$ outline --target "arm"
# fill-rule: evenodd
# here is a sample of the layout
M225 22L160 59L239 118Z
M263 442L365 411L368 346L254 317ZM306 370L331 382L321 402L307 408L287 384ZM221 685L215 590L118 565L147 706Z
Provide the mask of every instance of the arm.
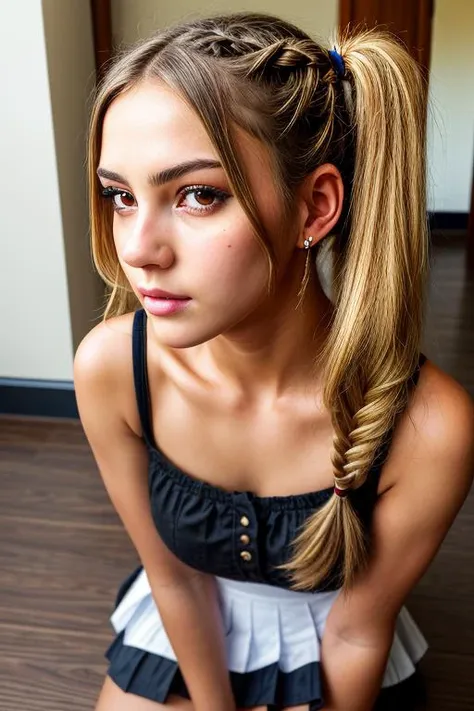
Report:
M74 373L76 393L82 423L108 493L136 549L148 576L153 596L158 607L192 699L195 711L230 711L235 708L225 658L224 639L218 602L213 579L190 568L177 559L162 542L151 517L147 482L148 456L146 446L134 428L137 424L127 411L134 402L130 333L124 332L123 322L118 319L98 326L82 341L75 358Z
M412 413L400 423L384 471L384 479L390 488L380 496L374 511L372 536L373 548L369 565L349 594L340 593L329 614L322 642L322 664L327 700L324 711L370 711L379 693L393 638L396 619L406 597L427 569L444 539L471 487L474 467L474 403L464 390L452 379L431 366L423 387L417 391Z

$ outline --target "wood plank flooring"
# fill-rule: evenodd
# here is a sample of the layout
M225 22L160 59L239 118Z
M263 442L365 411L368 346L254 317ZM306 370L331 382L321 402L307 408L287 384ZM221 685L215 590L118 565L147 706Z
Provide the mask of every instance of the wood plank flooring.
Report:
M26 420L3 417L0 421L0 711L91 711L106 670L103 652L113 637L108 621L118 584L137 564L137 558L103 488L80 425L73 421ZM431 645L421 668L428 684L428 711L473 711L474 705L474 499L472 492L433 564L406 603ZM461 248L445 247L434 249L425 353L474 394L474 278L464 269L465 257Z

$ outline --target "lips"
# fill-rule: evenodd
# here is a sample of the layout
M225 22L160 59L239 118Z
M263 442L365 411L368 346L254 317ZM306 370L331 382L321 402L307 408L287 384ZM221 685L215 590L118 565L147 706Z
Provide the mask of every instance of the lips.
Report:
M151 298L158 299L186 300L190 299L190 297L165 291L161 289L138 287L139 292L143 297L147 296Z

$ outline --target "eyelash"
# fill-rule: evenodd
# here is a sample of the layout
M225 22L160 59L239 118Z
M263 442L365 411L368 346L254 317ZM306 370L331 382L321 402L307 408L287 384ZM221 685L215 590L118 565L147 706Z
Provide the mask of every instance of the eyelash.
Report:
M217 200L217 204L223 205L230 195L223 191L213 187L205 185L191 185L182 189L179 194L180 197L185 197L189 194L200 191L209 193ZM119 188L111 187L107 187L102 189L101 193L104 198L112 201L112 205L115 212L119 214L133 207L120 207L115 204L114 197L122 195L130 196L133 200L133 195L128 191ZM190 209L191 213L199 215L212 212L216 209L216 204L214 201L212 205L200 209L194 208Z

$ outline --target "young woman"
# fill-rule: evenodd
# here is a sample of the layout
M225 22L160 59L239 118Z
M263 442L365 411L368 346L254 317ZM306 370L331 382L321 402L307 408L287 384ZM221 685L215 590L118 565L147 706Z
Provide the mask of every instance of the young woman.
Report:
M97 705L97 711L280 709L366 711L374 707L408 709L412 700L399 697L428 645L402 603L433 559L472 483L474 406L466 391L420 352L428 256L425 207L425 89L413 59L391 38L371 32L345 37L329 52L295 26L269 15L242 13L187 22L163 31L128 51L110 68L97 94L91 122L90 161L93 254L97 269L111 290L103 322L84 339L75 358L75 384L82 422L110 496L143 562L121 587L112 621L118 635L107 653L111 666Z

